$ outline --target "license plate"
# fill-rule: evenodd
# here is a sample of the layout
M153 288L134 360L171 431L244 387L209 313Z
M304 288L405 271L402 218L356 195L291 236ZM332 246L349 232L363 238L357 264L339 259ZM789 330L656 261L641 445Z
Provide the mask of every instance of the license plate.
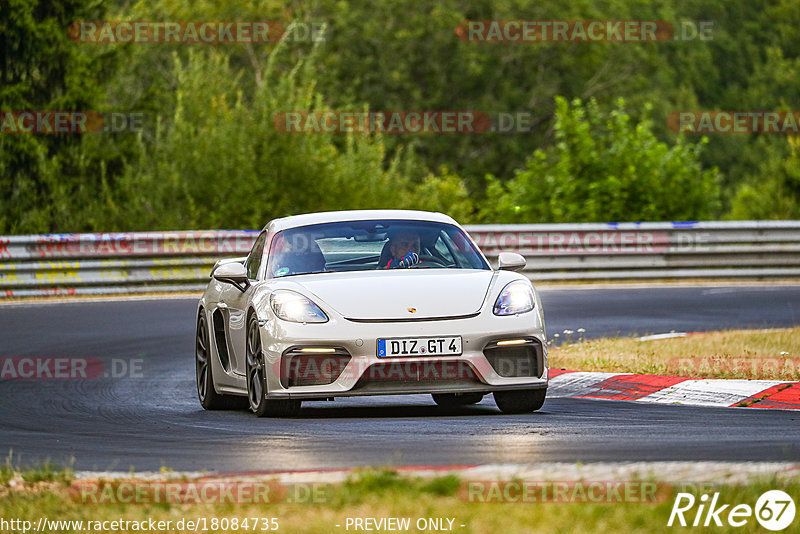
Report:
M426 356L441 356L458 355L462 354L462 338L459 336L444 336L446 337L406 338L398 338L378 339L378 357Z

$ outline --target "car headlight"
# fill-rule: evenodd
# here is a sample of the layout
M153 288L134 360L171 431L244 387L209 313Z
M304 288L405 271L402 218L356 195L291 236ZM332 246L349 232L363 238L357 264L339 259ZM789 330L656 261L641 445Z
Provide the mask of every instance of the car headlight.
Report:
M300 294L293 291L285 290L279 290L272 293L270 300L272 309L276 316L287 321L302 323L323 323L328 321L326 314L312 301Z
M533 309L535 305L535 300L531 286L528 282L522 281L515 281L506 285L496 300L493 311L494 314L499 316L512 315L527 312Z

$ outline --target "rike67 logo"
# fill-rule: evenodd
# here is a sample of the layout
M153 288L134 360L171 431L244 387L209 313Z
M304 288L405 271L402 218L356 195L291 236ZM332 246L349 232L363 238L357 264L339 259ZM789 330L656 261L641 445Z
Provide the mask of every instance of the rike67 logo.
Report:
M719 502L719 492L715 492L709 499L709 494L703 494L698 500L691 493L678 493L671 511L667 526L689 526L698 527L721 526L741 527L747 524L754 517L759 524L764 528L771 531L781 531L792 525L796 512L794 500L785 492L780 490L770 490L762 494L756 502L755 507L745 504L730 505Z

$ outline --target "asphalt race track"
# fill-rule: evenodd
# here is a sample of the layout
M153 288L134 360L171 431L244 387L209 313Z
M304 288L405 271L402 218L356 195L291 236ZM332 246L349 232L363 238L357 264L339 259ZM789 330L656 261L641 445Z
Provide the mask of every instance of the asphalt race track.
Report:
M48 459L62 463L72 461L75 469L148 471L166 466L176 470L255 471L385 465L438 465L552 461L719 460L800 461L800 411L706 408L550 397L541 411L525 416L500 416L490 396L474 407L451 412L434 405L428 396L358 398L306 403L300 417L292 419L259 419L246 412L204 412L196 399L193 356L195 300L185 299L0 305L0 357L88 357L102 359L106 370L140 359L141 370L133 377L74 380L0 380L0 454L14 453L24 464ZM587 337L752 327L776 328L800 324L800 286L771 287L608 289L551 290L543 292L548 334L583 328Z

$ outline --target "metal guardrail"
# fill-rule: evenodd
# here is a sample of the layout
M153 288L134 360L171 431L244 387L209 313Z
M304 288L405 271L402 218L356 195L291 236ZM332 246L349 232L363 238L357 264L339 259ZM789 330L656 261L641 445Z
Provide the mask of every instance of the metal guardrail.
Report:
M498 225L474 225L465 227L492 262L500 252L513 251L527 256L528 264L524 272L534 281L677 279L685 278L742 279L800 278L800 221L738 221L734 222ZM189 231L92 234L55 234L0 237L0 298L53 295L81 295L148 292L199 291L205 287L213 263L220 258L246 255L258 231Z

